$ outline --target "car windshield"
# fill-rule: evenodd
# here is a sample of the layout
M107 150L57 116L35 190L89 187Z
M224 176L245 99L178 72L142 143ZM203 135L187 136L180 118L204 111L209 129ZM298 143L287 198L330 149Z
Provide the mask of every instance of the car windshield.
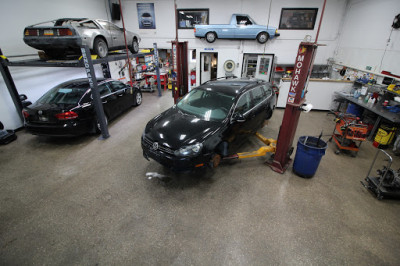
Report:
M71 84L67 86L58 86L52 89L43 95L38 101L39 103L62 104L77 104L84 94L88 89L88 87L83 85L72 84L71 86Z
M181 100L177 105L178 109L185 113L194 115L199 118L208 121L212 120L217 121L221 121L226 118L234 102L235 97L227 95L222 93L216 92L211 89L207 88L208 89L194 89Z

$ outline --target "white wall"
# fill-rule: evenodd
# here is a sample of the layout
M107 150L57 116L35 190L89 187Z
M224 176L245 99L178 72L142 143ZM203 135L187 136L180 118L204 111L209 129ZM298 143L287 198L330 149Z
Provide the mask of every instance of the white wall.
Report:
M378 1L370 0L350 0L348 5L337 51L335 57L335 61L341 63L363 69L367 66L372 66L372 71L380 73L383 70L390 71L394 74L400 75L400 29L393 30L389 43L387 42L392 29L391 27L394 17L400 13L400 0L382 0ZM386 45L387 49L385 54Z
M79 0L37 0L33 1L27 0L1 0L1 7L2 13L0 17L0 47L4 55L8 57L15 55L28 54L36 54L38 51L26 45L23 41L23 31L25 26L64 17L86 17L107 19L109 17L108 9L105 8L108 4L106 0L87 0L83 1ZM81 68L53 68L21 67L10 67L10 71L12 75L17 88L20 94L26 94L31 101L35 101L45 92L54 86L67 80L76 78L85 77L85 71ZM23 126L2 77L0 79L0 120L7 129L16 129ZM103 76L97 65L96 74Z

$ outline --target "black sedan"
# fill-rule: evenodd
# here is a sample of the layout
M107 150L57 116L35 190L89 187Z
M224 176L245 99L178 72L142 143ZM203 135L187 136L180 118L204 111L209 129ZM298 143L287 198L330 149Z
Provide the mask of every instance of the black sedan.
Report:
M35 135L60 136L73 136L91 133L100 132L100 126L97 120L95 110L92 101L92 97L88 79L76 79L61 84L48 91L38 100L33 104L23 109L23 113L26 129L31 133ZM132 106L140 105L142 101L142 94L139 88L129 86L119 81L108 79L98 79L98 86L107 123Z
M151 158L165 166L177 171L184 171L205 166L217 166L221 158L230 154L250 135L254 133L263 126L265 121L271 117L276 103L276 95L270 83L256 79L228 79L222 80L210 81L194 89L177 104L149 121L143 133L141 140L143 154L146 159Z

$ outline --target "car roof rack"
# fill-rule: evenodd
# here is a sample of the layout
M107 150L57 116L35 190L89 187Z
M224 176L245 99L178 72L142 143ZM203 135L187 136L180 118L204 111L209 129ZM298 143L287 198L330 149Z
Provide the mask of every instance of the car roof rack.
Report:
M212 79L205 82L200 85L203 85L210 82L222 79L229 79L238 78L238 77L234 75L232 76L226 76Z

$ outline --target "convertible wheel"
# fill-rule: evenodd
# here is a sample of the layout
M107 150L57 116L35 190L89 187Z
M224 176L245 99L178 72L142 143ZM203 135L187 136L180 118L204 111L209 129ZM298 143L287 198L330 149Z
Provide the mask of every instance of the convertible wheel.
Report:
M132 44L129 48L129 50L132 52L130 53L137 54L139 51L139 46L138 41L135 37L135 39L133 39Z
M208 32L206 35L206 41L210 43L213 43L216 39L217 38L216 33L212 32Z
M100 123L96 118L96 133L101 133L101 128ZM106 127L108 124L108 119L106 114L105 117Z
M108 54L108 48L107 44L104 39L98 37L98 38L95 39L94 44L94 50L95 54L96 54L101 58L103 58L107 56Z
M262 32L258 34L257 37L257 41L262 44L267 42L269 38L269 34L265 32Z
M133 106L137 106L141 104L142 102L142 93L140 92L135 92L134 95L134 101Z

